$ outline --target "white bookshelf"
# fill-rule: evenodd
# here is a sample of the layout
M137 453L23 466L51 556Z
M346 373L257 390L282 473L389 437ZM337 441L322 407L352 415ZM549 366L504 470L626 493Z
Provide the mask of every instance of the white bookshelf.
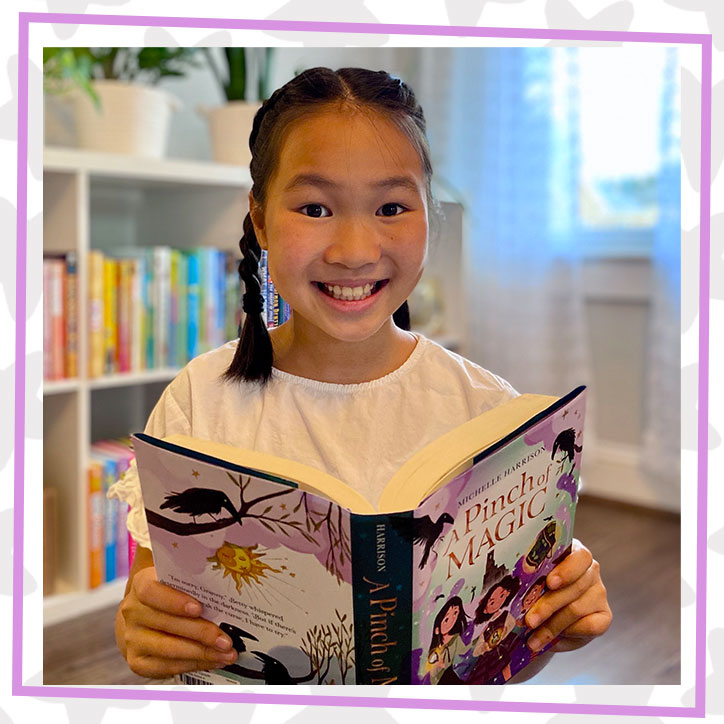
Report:
M47 148L44 153L43 200L44 211L43 252L77 252L79 307L78 332L79 353L79 376L75 379L44 382L44 483L58 490L58 592L44 599L44 624L48 625L120 601L126 581L116 581L89 591L86 478L90 445L97 440L142 429L148 415L163 388L179 370L168 368L88 378L88 321L87 316L88 278L87 255L94 247L106 252L122 249L166 244L180 248L206 245L235 251L247 204L250 177L248 169L220 164L180 160L139 159L127 156L60 148Z
M168 159L139 159L126 156L61 148L47 148L44 153L43 252L77 252L79 374L76 379L44 382L44 485L51 485L58 490L58 592L44 599L44 622L46 626L118 602L122 597L125 581L116 581L89 591L86 480L90 445L97 440L122 436L144 428L146 419L163 389L179 370L168 368L88 378L88 251L96 248L106 252L160 245L187 248L205 245L237 251L251 181L248 169L213 163ZM439 244L430 254L426 275L433 273L441 280L445 299L445 332L437 337L441 343L461 352L464 324L462 297L462 208L455 203L443 203L446 217Z

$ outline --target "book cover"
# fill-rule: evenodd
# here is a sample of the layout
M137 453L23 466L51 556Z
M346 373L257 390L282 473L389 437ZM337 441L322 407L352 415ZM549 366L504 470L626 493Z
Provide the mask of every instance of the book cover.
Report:
M306 488L296 475L284 477L140 434L133 436L157 573L162 581L201 600L205 616L229 632L240 655L236 663L214 673L197 672L182 679L187 683L238 683L504 684L536 656L525 644L530 633L523 622L526 612L545 591L545 577L570 549L581 459L585 393L580 387L504 433L473 456L457 461L453 474L436 481L424 480L425 448L408 461L421 466L420 475L411 479L420 494L407 511L358 514ZM321 472L310 472L308 482L319 492Z
M144 496L157 574L160 581L190 594L203 603L205 617L216 622L231 637L240 655L236 663L213 672L198 672L181 680L187 683L340 683L354 684L352 625L353 613L350 556L350 513L333 503L276 480L261 477L236 466L227 467L174 452L172 447L150 443L147 435L134 436L134 447L142 476Z

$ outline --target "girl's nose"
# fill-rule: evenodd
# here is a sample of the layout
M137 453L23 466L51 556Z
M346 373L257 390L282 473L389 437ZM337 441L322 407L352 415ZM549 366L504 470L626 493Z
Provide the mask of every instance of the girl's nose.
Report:
M375 263L381 258L381 247L377 232L368 224L354 218L341 220L330 231L331 237L325 250L324 260L330 264L341 264L350 268L356 268Z

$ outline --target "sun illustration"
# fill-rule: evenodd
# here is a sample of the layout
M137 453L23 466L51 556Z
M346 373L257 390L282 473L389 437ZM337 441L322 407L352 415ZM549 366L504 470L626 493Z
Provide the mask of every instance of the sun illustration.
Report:
M266 577L266 571L277 573L281 572L260 560L265 554L255 552L258 544L247 547L242 547L229 542L224 542L214 555L206 559L213 563L212 570L224 569L223 577L231 576L235 583L237 592L241 592L243 584L260 583L259 579Z

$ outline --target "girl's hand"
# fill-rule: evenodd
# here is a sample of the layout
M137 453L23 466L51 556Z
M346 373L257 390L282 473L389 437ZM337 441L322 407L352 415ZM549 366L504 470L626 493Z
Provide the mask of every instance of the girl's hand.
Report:
M130 580L127 592L119 608L116 620L116 638L121 652L134 672L144 677L165 678L181 673L195 670L220 668L236 661L237 653L233 650L230 638L211 622L201 618L202 606L194 598L158 582L154 566L145 566L136 571Z
M548 650L556 652L574 650L584 645L607 630L612 620L612 613L607 601L606 590L602 582L598 562L594 560L589 550L574 538L572 545L572 552L547 575L546 582L549 589L534 605L525 617L526 624L534 630L528 641L528 645L534 652L539 650L558 635L560 640Z

